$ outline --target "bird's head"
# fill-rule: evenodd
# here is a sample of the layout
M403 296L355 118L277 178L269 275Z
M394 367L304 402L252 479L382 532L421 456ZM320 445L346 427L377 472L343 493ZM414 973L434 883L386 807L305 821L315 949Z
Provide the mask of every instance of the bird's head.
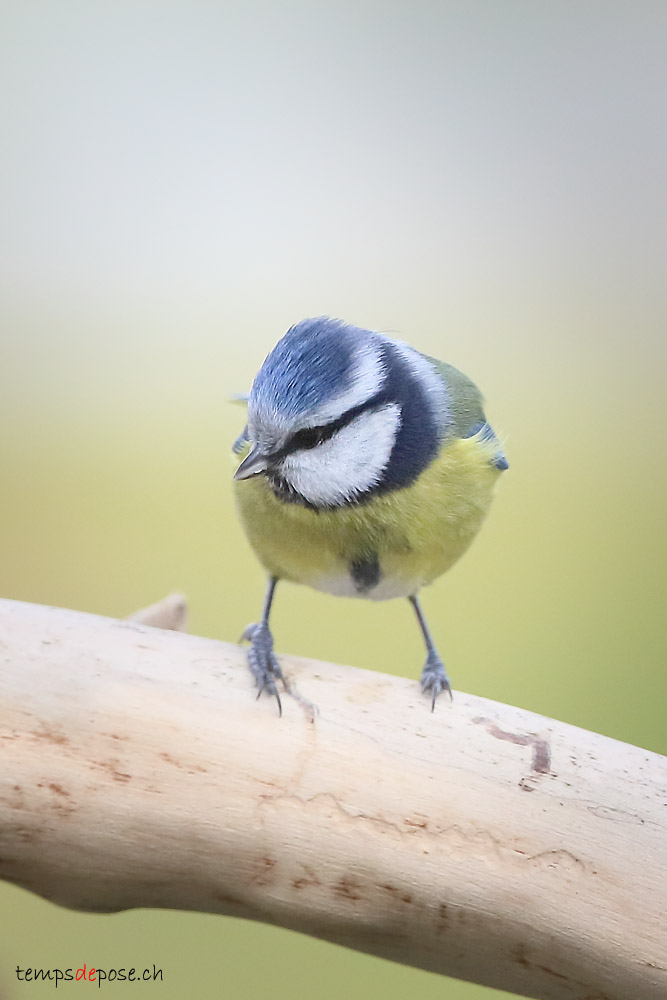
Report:
M401 485L416 462L420 470L433 454L439 418L432 383L424 385L429 376L408 353L428 365L420 354L382 335L324 317L304 320L291 328L268 355L256 377L249 396L247 436L252 448L235 473L235 480L266 474L276 494L318 508L336 507L363 499L384 486L391 488ZM410 433L397 449L407 429ZM393 476L386 477L393 464ZM441 399L441 412L447 403Z

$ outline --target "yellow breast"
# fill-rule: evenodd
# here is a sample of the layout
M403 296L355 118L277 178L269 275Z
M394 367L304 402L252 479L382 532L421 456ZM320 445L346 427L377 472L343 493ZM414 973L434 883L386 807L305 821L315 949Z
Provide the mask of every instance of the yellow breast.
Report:
M410 487L389 492L362 504L345 506L320 512L278 499L263 475L234 483L236 504L247 536L261 562L271 575L335 594L383 599L413 594L446 571L464 553L479 529L488 510L500 471L490 461L496 446L475 437L450 441ZM351 565L375 559L379 565L378 583L362 592L351 572Z

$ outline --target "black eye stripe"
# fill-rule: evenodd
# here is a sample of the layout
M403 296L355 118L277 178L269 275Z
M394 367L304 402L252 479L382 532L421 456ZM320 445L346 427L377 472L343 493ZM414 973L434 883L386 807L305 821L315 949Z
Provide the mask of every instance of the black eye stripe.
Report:
M328 425L325 425L308 428L304 428L294 434L288 441L285 447L288 451L312 449L331 437L335 431Z
M347 411L334 421L324 425L301 429L291 436L283 447L273 458L279 459L298 450L306 450L311 449L328 440L339 430L348 425L358 416L362 413L381 409L387 401L383 393L379 393L370 399Z

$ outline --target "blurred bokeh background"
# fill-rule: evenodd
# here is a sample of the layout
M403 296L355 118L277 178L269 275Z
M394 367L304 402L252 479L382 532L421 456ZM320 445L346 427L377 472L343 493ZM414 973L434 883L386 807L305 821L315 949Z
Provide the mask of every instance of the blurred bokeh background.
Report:
M511 465L482 534L462 562L424 595L424 604L456 686L666 753L665 611L667 218L665 121L667 8L662 2L529 3L522 0L275 2L208 0L25 0L3 4L1 17L0 300L0 594L121 617L177 588L189 596L192 631L233 641L260 607L264 578L236 523L231 500L229 447L244 419L227 397L246 388L266 353L290 324L308 315L329 314L390 332L466 371L485 391L488 416L504 438ZM142 989L162 996L319 997L487 1000L502 994L399 967L275 929L205 915L142 911L102 917L69 913L10 885L0 887L0 976L11 997L53 989L15 982L15 966L162 966L165 981ZM284 585L277 598L274 623L278 649L418 677L423 656L409 607L345 602Z

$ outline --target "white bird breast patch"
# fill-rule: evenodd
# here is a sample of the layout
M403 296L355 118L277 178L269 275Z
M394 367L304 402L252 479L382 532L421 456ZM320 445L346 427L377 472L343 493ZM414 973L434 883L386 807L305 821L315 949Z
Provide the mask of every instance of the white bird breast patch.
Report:
M406 598L416 593L423 585L423 578L394 578L383 576L376 586L364 592L359 592L352 575L348 572L336 576L322 577L314 576L307 580L308 585L319 591L336 596L368 599L378 601L400 598Z
M323 506L340 505L378 484L388 463L400 425L401 411L398 403L390 403L378 409L364 412L316 447L297 451L285 458L282 467L282 473L295 490L313 504Z

